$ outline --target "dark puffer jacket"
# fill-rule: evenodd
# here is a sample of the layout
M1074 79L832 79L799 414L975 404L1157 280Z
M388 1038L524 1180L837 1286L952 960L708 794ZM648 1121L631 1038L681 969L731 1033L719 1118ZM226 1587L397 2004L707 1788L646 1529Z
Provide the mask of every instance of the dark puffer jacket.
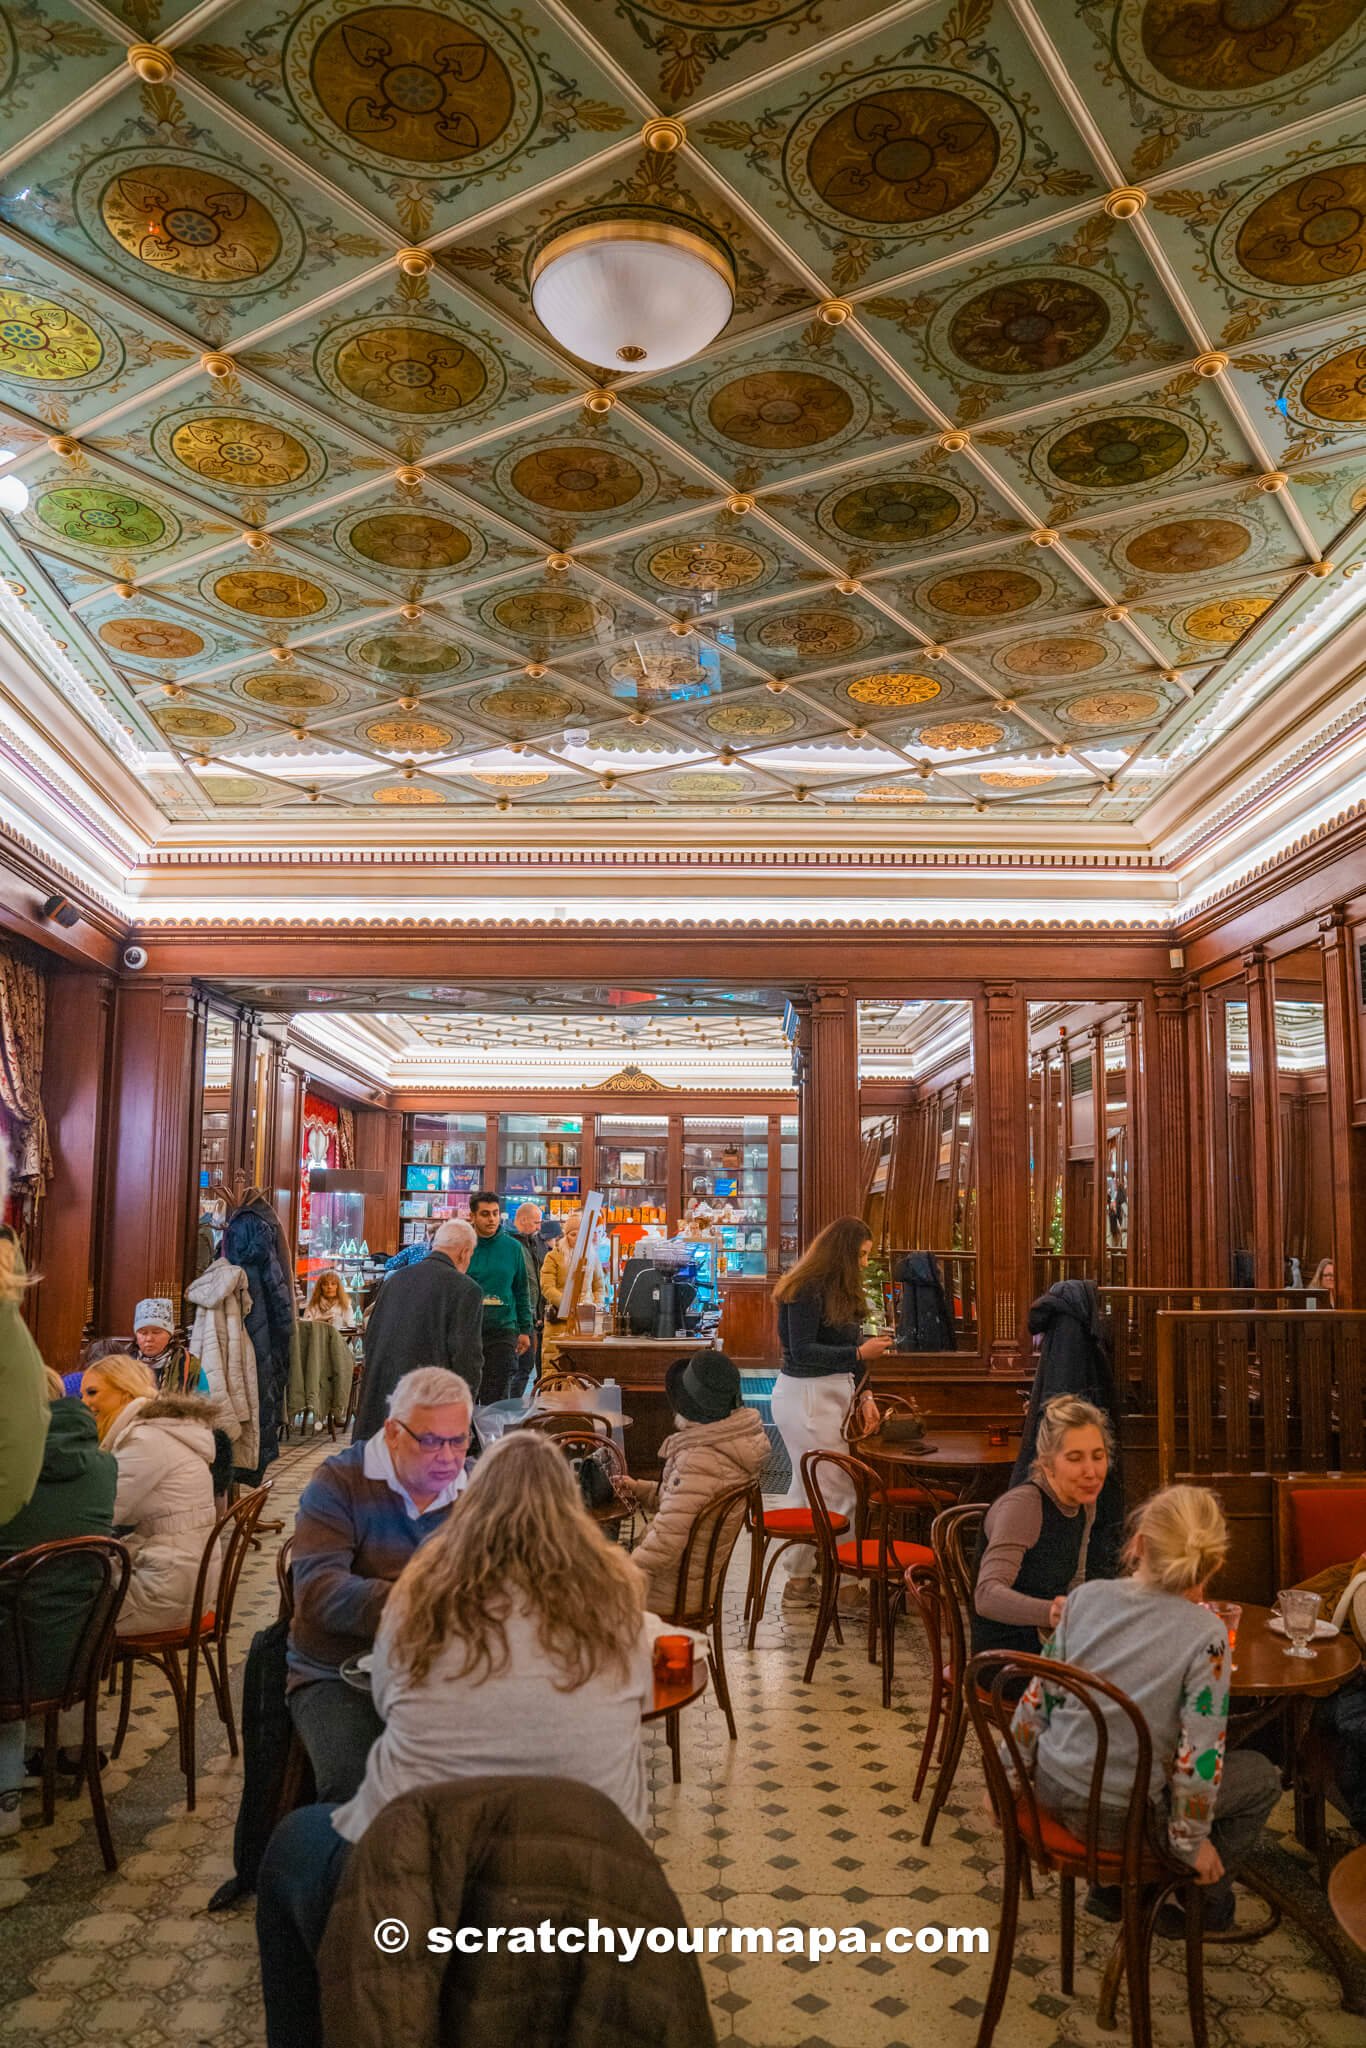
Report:
M588 1928L590 1918L614 1929L685 1925L683 1911L654 1854L610 1798L584 1784L559 1778L515 1777L452 1782L401 1796L380 1813L349 1857L318 1956L324 2038L347 2048L468 2048L475 2042L537 2048L714 2048L715 2038L699 1964L692 1954L653 1954L643 1946L629 1965L608 1954L516 1954L430 1954L420 1937L399 1957L379 1952L373 1939L377 1922L396 1916L413 1929L503 1926Z
M1088 1551L1088 1578L1116 1576L1123 1537L1124 1493L1118 1441L1121 1412L1111 1360L1110 1338L1094 1281L1071 1278L1057 1283L1031 1305L1027 1328L1043 1339L1011 1485L1022 1485L1031 1475L1042 1411L1051 1398L1067 1394L1091 1403L1110 1418L1116 1447L1106 1482L1098 1499Z
M38 1545L73 1537L110 1535L119 1470L114 1456L100 1448L95 1418L81 1403L64 1397L50 1407L44 1457L36 1489L25 1507L0 1529L0 1562ZM41 1608L26 1595L24 1613L33 1696L51 1696L63 1688L69 1659L85 1621L90 1581L87 1569L75 1565L67 1576L44 1578ZM11 1637L12 1613L0 1595L0 1697L16 1697L18 1657Z
M296 1332L297 1315L290 1273L290 1257L277 1215L259 1191L228 1217L221 1253L226 1262L245 1271L252 1304L244 1320L255 1357L258 1384L260 1453L258 1467L242 1476L255 1484L278 1455L280 1423Z

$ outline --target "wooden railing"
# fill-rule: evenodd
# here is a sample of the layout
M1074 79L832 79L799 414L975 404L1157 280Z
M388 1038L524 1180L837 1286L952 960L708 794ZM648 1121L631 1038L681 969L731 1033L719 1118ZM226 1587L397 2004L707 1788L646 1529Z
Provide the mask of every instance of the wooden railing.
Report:
M956 1348L975 1352L978 1346L977 1254L971 1251L930 1249L929 1254L937 1262L949 1311ZM885 1286L889 1319L895 1328L899 1319L901 1284L890 1277ZM895 1274L902 1259L909 1255L902 1250L886 1254L886 1265L889 1275Z
M1155 1414L1157 1405L1156 1325L1159 1314L1166 1311L1233 1311L1331 1309L1331 1294L1325 1290L1202 1288L1173 1288L1119 1285L1099 1288L1101 1305L1111 1324L1117 1374L1130 1383L1130 1399L1143 1413Z
M1047 1291L1050 1286L1067 1279L1090 1278L1105 1286L1121 1286L1126 1284L1128 1272L1128 1251L1107 1248L1102 1255L1099 1273L1095 1256L1091 1252L1059 1253L1037 1249L1032 1254L1033 1283L1036 1295Z
M1164 1485L1178 1474L1237 1474L1366 1469L1366 1312L1277 1308L1158 1311L1155 1330L1159 1472Z

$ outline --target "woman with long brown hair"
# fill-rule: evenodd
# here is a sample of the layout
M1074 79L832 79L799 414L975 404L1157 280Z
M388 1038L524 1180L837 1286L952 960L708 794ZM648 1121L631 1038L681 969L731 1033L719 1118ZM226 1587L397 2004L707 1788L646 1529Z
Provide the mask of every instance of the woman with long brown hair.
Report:
M606 1542L584 1508L571 1466L552 1438L514 1431L488 1449L445 1523L422 1544L389 1593L375 1644L371 1676L375 1707L386 1725L371 1749L360 1791L348 1803L297 1808L276 1829L260 1871L257 1916L269 2048L322 2048L315 1955L350 1850L384 1808L404 1793L458 1779L528 1776L577 1779L610 1797L640 1831L648 1824L648 1796L640 1717L653 1701L652 1645L668 1625L644 1610L645 1580L626 1555Z
M807 1506L799 1461L810 1451L843 1451L842 1425L865 1366L891 1348L892 1338L882 1334L861 1338L860 1326L868 1312L864 1275L872 1248L872 1237L861 1217L843 1217L826 1226L774 1289L782 1360L770 1408L790 1459L791 1477L786 1505ZM784 1606L814 1605L814 1551L797 1545L786 1553L787 1577L783 1597ZM852 1505L852 1493L830 1472L821 1489L830 1506L846 1513Z
M388 1801L416 1787L456 1777L527 1773L576 1777L609 1795L639 1829L647 1824L648 1807L640 1717L652 1699L652 1643L666 1625L644 1611L644 1579L622 1552L608 1544L584 1508L571 1465L550 1437L514 1431L485 1452L456 1511L404 1569L386 1606L374 1653L372 1692L386 1731L372 1749L360 1792L334 1816L337 1832L354 1842Z

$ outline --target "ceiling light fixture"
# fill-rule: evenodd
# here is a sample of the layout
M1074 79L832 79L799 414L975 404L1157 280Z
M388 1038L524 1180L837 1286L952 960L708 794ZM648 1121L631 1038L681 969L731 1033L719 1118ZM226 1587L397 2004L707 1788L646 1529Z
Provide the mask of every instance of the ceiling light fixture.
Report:
M734 301L734 274L722 245L673 220L604 218L575 225L546 242L533 261L531 277L533 309L552 338L581 361L594 365L658 371L692 359L714 339L730 319Z

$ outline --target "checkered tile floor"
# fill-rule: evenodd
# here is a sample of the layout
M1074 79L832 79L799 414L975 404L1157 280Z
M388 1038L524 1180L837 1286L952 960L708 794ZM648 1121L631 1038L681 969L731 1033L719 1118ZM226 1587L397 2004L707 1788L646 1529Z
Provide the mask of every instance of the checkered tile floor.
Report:
M740 1740L733 1746L710 1694L684 1715L684 1783L673 1787L662 1732L650 1730L654 1841L690 1923L746 1925L925 1926L997 1926L996 1848L970 1753L931 1851L919 1847L921 1812L909 1798L920 1742L926 1663L912 1626L903 1624L894 1709L884 1713L857 1625L824 1658L810 1689L800 1683L811 1617L770 1612L752 1656L742 1648L737 1566L727 1653ZM262 2041L251 1906L210 1917L204 1905L231 1867L231 1833L240 1780L209 1705L202 1720L199 1810L187 1817L175 1757L169 1693L144 1671L125 1753L107 1774L120 1869L104 1875L85 1803L59 1801L57 1825L42 1830L32 1798L18 1842L1 1846L0 2047L253 2048ZM990 1959L870 1954L826 1958L718 1955L703 1962L719 2039L740 2048L951 2048L971 2048ZM1311 1947L1285 1928L1260 1946L1210 1951L1207 1981L1213 2048L1362 2048L1366 2019L1341 2010L1336 1985ZM1077 1996L1065 2001L1058 1990L1056 1894L1048 1884L1023 1911L1015 1977L999 2038L1003 2048L1106 2048L1123 2036L1101 2035L1093 2016L1109 1932L1082 1918ZM1184 2048L1188 2040L1178 1949L1162 1944L1153 1987L1158 2048ZM239 1605L238 1654L277 1608L272 1537L248 1565ZM274 1512L290 1513L311 1468L331 1447L324 1441L289 1448L278 1469Z

